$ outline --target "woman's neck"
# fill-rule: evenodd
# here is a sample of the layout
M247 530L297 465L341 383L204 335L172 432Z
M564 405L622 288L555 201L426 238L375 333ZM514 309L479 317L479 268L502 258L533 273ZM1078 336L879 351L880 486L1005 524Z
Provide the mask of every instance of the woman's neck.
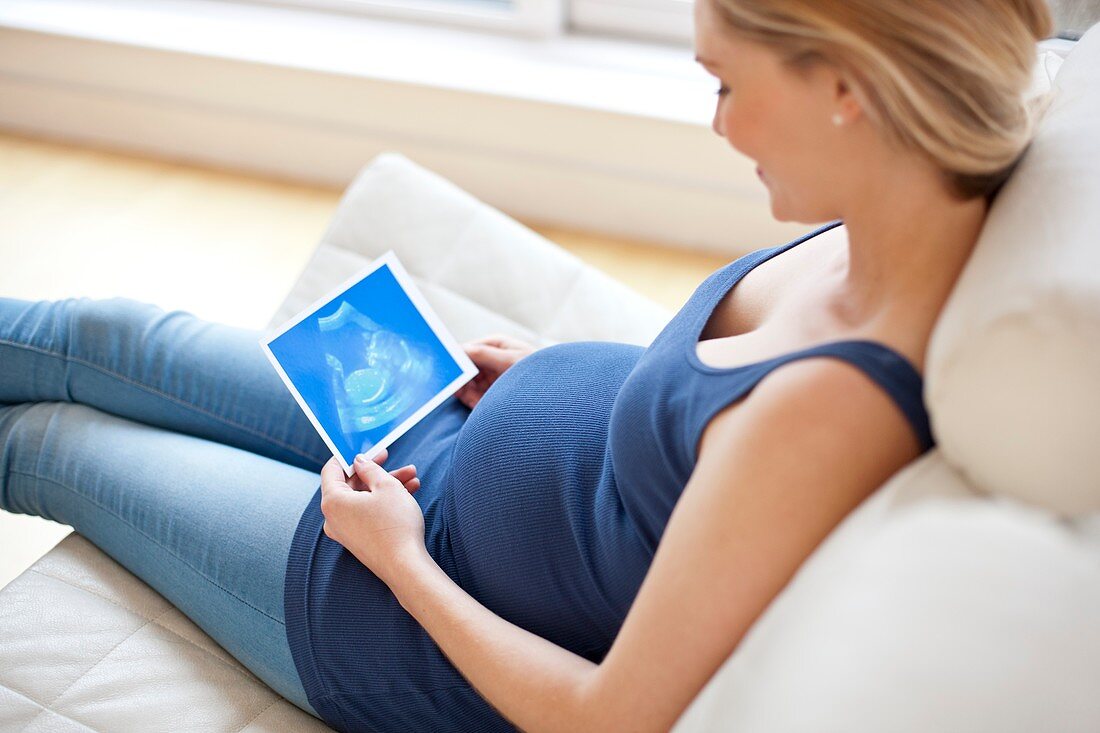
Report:
M983 197L961 202L951 197L938 176L928 169L912 166L896 166L893 173L869 184L864 195L852 199L857 201L843 217L848 237L847 256L838 258L833 273L837 280L833 309L848 324L868 323L908 313L927 313L932 317L939 313L972 251L984 224L988 207Z

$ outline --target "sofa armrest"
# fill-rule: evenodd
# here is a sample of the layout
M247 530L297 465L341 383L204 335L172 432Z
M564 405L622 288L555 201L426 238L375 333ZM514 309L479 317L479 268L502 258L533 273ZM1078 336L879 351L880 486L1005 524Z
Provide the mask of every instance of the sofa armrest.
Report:
M543 346L571 340L608 340L647 345L670 318L669 310L590 265L442 177L395 152L385 152L365 165L345 192L315 252L269 324L269 329L287 320L384 252L393 249L424 295L460 342L498 330Z

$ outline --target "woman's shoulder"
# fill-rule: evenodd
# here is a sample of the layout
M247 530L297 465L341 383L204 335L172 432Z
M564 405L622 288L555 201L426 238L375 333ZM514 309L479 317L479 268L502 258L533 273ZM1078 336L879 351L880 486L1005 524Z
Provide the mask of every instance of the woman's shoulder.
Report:
M884 478L921 454L923 447L910 421L890 394L856 363L823 354L823 358L801 358L786 362L770 370L743 396L715 413L700 433L698 459L703 460L707 451L717 455L741 454L764 450L804 460L833 461L839 458L862 463L870 474Z

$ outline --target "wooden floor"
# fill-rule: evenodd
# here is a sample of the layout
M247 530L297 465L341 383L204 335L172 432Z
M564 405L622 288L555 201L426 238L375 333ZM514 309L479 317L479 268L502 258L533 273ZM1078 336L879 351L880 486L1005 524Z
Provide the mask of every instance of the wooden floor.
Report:
M120 295L190 311L203 318L261 330L297 278L338 203L341 192L46 141L0 133L0 297L52 299L76 296L105 297ZM523 223L602 270L671 308L678 308L703 278L726 262L722 257L562 230L527 221ZM37 518L0 512L0 588L71 531L67 527Z

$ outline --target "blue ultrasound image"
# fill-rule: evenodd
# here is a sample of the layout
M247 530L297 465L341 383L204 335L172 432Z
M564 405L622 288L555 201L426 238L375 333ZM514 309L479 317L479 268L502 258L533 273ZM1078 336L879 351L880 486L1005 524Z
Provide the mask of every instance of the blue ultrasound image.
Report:
M462 370L408 297L388 265L383 265L306 317L267 345L346 461L376 444L461 375Z
M325 358L330 371L332 393L342 432L346 434L360 433L388 425L396 419L409 413L410 405L418 405L433 395L423 392L431 377L432 357L426 350L378 324L346 301L342 301L333 315L316 318L321 334L335 334L336 338L325 341Z

